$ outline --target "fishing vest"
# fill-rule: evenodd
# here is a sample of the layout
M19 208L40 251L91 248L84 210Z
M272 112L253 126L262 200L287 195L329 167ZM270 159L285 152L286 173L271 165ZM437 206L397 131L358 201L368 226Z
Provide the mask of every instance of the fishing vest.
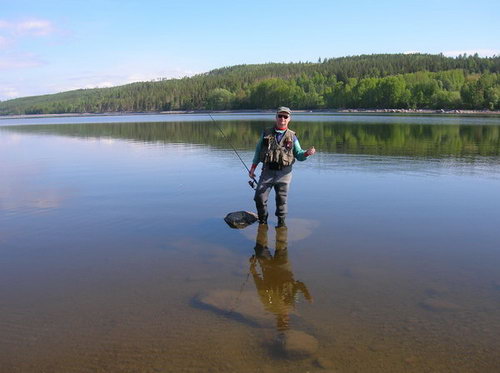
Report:
M273 127L265 130L263 136L263 141L260 156L260 160L263 164L276 165L280 168L292 165L295 161L293 153L295 132L288 129L286 130L279 143L276 140L276 133Z

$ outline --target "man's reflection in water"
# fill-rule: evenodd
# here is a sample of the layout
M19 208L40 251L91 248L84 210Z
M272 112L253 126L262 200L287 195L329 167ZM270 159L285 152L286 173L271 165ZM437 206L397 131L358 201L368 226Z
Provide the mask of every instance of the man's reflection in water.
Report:
M288 260L287 239L288 232L287 227L282 227L276 228L276 243L274 256L272 256L268 246L268 224L259 224L255 248L255 253L250 260L250 271L253 277L260 299L266 310L271 312L276 315L277 327L279 332L285 331L289 329L289 314L294 310L299 291L303 293L304 297L310 302L312 302L312 298L305 284L299 281L294 280L292 269ZM261 273L258 273L257 267L257 263L260 265Z

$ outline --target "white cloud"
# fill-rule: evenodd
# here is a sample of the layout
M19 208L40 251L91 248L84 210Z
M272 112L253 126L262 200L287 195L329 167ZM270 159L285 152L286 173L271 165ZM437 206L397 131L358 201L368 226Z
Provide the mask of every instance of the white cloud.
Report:
M132 82L149 81L167 79L179 78L192 76L199 73L191 70L186 70L177 68L177 69L162 70L156 71L152 71L144 73L135 73L129 74L126 78L121 84L134 83Z
M144 73L131 73L127 75L99 74L83 74L83 75L66 78L64 82L54 85L48 89L54 93L59 92L79 89L106 88L128 84L136 82L140 82L151 81L166 78L164 79L180 78L194 75L198 73L190 70L173 69L163 71Z
M15 98L20 96L19 92L15 89L11 87L0 87L0 100L10 99Z
M88 84L79 88L84 88L88 89L95 88L108 88L117 85L110 81L102 81L95 84Z
M42 36L46 36L53 33L56 30L51 21L40 19L32 19L20 22L15 25L16 31L21 35Z
M29 52L24 52L17 49L18 45L20 41L29 38L35 38L47 36L57 31L51 21L43 19L27 19L20 21L8 21L0 19L0 70L5 70L36 67L44 64L39 57Z
M157 80L163 78L168 79L189 76L199 73L194 71L174 68L170 69L159 69L151 68L147 71L138 72L141 68L134 66L120 66L115 68L123 73L117 74L107 71L103 72L95 71L91 71L83 72L77 75L68 75L60 74L49 82L42 77L38 80L19 79L15 82L7 81L4 76L4 81L0 80L0 100L6 100L14 98L45 94L50 94L73 90L81 89L104 88L118 86L137 82ZM11 54L8 59L2 59L0 54L0 70L41 66L45 64L45 62L32 55L15 55Z
M37 67L38 66L43 65L43 62L36 56L30 53L2 53L0 56L0 70L16 69L23 68Z
M482 57L491 57L495 55L498 56L500 55L500 49L472 49L468 50L458 50L446 51L442 54L448 57L456 57L460 55L465 55L463 54L472 55L477 54Z
M10 39L1 35L0 36L0 50L3 49L5 49L10 43Z
M3 30L3 33L9 34L15 36L46 36L55 32L56 29L51 21L43 19L37 19L33 18L15 22L0 20L0 30Z

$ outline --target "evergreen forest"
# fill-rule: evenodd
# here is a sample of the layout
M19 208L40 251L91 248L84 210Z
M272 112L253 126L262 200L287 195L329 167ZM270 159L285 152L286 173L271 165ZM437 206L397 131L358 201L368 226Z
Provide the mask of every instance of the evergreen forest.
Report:
M225 67L202 74L178 79L161 79L108 88L81 89L54 94L26 97L0 102L0 115L19 114L146 112L206 110L232 110L273 109L284 104L296 110L339 109L452 109L500 110L500 56L484 57L463 55L456 57L425 54L377 54L325 59L320 58L317 62L273 63Z

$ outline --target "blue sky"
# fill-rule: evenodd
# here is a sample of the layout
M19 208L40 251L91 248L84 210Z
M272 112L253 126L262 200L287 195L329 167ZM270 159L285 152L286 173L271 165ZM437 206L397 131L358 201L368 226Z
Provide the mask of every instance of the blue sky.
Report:
M379 0L375 1L332 1L312 0L264 1L214 0L210 1L104 0L0 0L0 100L81 88L105 87L159 78L176 78L204 72L219 67L251 63L317 61L319 57L328 58L362 54L418 52L451 55L478 53L483 56L500 55L500 1L487 0L465 1L460 0L406 1Z

